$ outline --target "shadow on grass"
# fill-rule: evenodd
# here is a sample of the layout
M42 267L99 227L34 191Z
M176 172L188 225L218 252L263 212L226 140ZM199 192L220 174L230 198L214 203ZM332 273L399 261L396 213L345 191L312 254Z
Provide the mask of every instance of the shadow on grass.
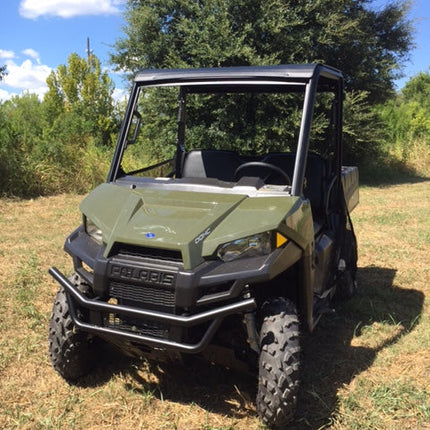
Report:
M399 162L395 163L395 162L388 163L380 162L374 160L374 161L364 163L363 165L359 166L360 178L360 184L370 186L381 187L395 185L420 183L430 181L430 174L423 176L417 173L414 169Z
M392 284L396 270L374 267L360 268L358 272L359 291L355 297L347 302L339 303L336 308L337 312L324 317L314 333L304 336L303 351L302 384L298 404L296 419L289 428L294 429L317 429L329 424L330 420L337 408L337 392L344 384L348 384L353 378L371 366L378 352L397 341L413 329L422 311L424 296L422 292L416 290L399 288ZM393 336L383 339L376 348L350 346L353 336L359 336L362 328L377 322L394 325L398 327Z
M364 175L360 175L360 184L373 187L386 187L395 185L416 184L416 183L429 182L430 178L418 175L411 174L405 173L399 173L387 172L387 174L371 175L368 176Z
M372 365L377 353L411 331L418 320L422 310L424 295L419 291L395 287L393 283L396 270L374 267L365 267L358 270L359 293L347 302L337 304L335 313L323 316L314 333L302 335L302 381L298 401L296 418L287 428L292 430L318 429L330 424L332 418L337 409L337 394L339 389ZM143 394L150 393L158 398L184 404L195 404L207 411L214 412L237 419L256 415L254 401L256 393L257 377L233 371L190 357L185 364L149 364L148 372L158 378L158 383L149 382L151 378L146 379L138 369L143 363L132 359L128 359L116 352L106 355L101 367L81 383L86 386L102 385L116 373L128 374L135 382ZM351 341L354 336L360 335L361 328L377 322L396 325L395 335L383 339L376 348L351 346Z

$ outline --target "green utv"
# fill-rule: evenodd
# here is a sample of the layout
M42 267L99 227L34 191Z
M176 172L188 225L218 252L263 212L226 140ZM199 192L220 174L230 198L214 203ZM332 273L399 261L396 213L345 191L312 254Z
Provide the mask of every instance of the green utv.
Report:
M243 362L258 375L256 407L261 420L271 427L283 427L294 415L300 378L300 330L312 331L322 314L332 310L331 303L336 296L346 298L355 292L357 247L349 213L358 203L358 168L342 166L342 126L343 76L337 69L318 64L257 67L169 70L144 70L136 75L107 181L89 194L81 204L83 223L66 239L65 250L73 257L74 273L69 278L53 267L49 272L61 286L53 305L49 331L49 352L54 369L70 382L90 372L97 359L97 346L103 340L113 343L124 351L156 358L179 358L186 354L199 354L228 366Z

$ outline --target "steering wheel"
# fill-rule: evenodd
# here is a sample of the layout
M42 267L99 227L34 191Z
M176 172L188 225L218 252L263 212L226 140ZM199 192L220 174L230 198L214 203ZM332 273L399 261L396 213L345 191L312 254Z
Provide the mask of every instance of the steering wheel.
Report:
M275 174L282 178L286 183L286 185L291 185L291 180L287 173L280 168L272 164L264 162L258 161L251 162L247 162L242 164L236 169L234 173L234 178L237 182L239 175L239 173L245 169L250 168L260 168L267 169L271 171L266 177L262 178L264 182L271 176Z

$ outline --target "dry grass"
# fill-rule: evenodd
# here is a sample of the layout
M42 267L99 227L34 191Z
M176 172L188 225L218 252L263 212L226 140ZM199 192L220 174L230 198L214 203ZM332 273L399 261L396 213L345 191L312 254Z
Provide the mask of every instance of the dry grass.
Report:
M51 368L47 354L47 326L53 298L57 287L47 274L48 266L55 265L66 272L71 271L71 261L61 250L65 237L80 221L78 206L81 197L64 195L33 200L0 200L0 225L2 233L0 241L0 428L9 429L255 429L261 428L254 410L255 382L252 378L192 360L190 367L149 364L145 361L128 359L117 353L105 357L96 372L75 386L68 385ZM430 317L428 297L430 292L430 182L417 181L383 188L369 187L361 190L361 203L353 215L359 242L359 294L347 303L340 303L335 314L325 316L314 334L303 336L303 377L297 417L290 429L430 429Z

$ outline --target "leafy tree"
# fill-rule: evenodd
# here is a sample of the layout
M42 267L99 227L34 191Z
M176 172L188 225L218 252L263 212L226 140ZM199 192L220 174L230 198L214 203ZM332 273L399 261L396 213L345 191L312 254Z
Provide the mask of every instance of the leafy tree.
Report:
M120 68L134 73L141 68L208 67L217 66L301 63L320 61L339 68L345 73L347 90L367 91L369 102L386 100L393 92L393 80L399 76L399 70L411 46L411 23L407 18L409 2L402 0L388 4L380 10L372 9L372 0L318 0L312 1L270 0L251 1L241 0L184 0L180 2L169 0L157 0L150 2L142 0L128 0L125 16L127 22L125 37L118 39L115 45L117 52L112 55L112 62Z
M7 75L7 69L6 65L2 65L4 66L0 66L0 81L4 79L3 78Z
M401 91L397 96L381 105L376 107L376 109L382 121L382 127L386 136L385 140L387 151L394 160L399 161L402 166L412 169L423 174L428 175L430 163L430 74L428 73L420 73L409 80Z
M34 173L37 168L38 160L35 154L43 139L43 134L46 127L43 116L41 103L36 94L24 93L20 96L15 96L0 105L0 169L2 173L0 179L0 194L28 195L37 194L40 190L40 184L37 177Z
M422 72L409 80L401 91L401 98L406 102L416 102L420 105L425 108L430 112L430 72Z
M106 73L102 71L98 60L94 55L88 61L72 53L67 65L63 65L51 73L47 80L49 90L41 102L35 94L24 93L20 96L16 96L0 105L0 170L2 174L0 180L0 194L29 196L67 191L85 191L102 181L107 173L108 166L107 161L110 157L111 139L117 128L117 121L114 110L115 106L112 98L113 84Z
M410 79L395 99L390 100L380 107L381 116L385 124L389 138L393 144L402 147L403 159L408 156L412 143L420 142L422 146L430 147L430 74L422 72Z
M45 95L44 100L46 115L52 126L51 133L56 135L85 138L91 136L95 139L97 144L107 145L111 143L112 134L116 131L117 126L114 114L114 102L112 96L114 87L112 81L105 72L101 70L100 60L92 54L88 61L74 53L69 56L67 65L60 65L56 71L52 71L47 79L48 91Z
M132 75L142 68L210 67L321 62L337 67L344 72L346 89L349 94L345 108L345 125L346 157L352 162L375 155L384 133L373 132L380 129L380 121L372 106L394 96L393 81L399 77L403 62L407 60L412 43L412 25L407 16L409 5L408 0L398 0L377 9L371 0L316 0L312 1L274 0L204 0L184 0L180 2L172 0L128 0L125 15L127 24L124 29L125 36L118 39L111 60L119 69L126 70ZM286 111L278 102L266 103L252 113L237 103L233 97L229 102L219 105L208 99L200 111L196 108L189 116L196 120L196 125L187 132L188 141L201 141L216 148L224 138L230 113L235 112L235 119L243 119L242 123L236 123L237 135L248 139L239 143L230 139L232 149L251 147L255 150L281 150L286 148L294 137L290 135L290 124L269 124L275 115L263 115L271 111L283 112L285 117L295 118L294 112L285 115ZM162 120L154 116L146 130L146 140L151 143L151 154L166 154L165 138L158 138ZM251 114L265 121L258 130L251 130L249 118ZM157 111L163 110L163 100L154 98L145 99ZM325 137L318 132L314 135L317 141ZM173 123L167 134L173 135ZM317 123L315 130L321 129Z
M64 122L54 134L51 124L46 119L45 102L41 102L36 94L24 93L19 96L15 96L0 105L0 195L27 196L44 195L61 192L84 192L94 187L106 177L111 152L110 148L103 146L96 146L93 139L77 134L71 134L72 129L77 128L74 122L79 120L75 114L65 114L60 117Z
M370 105L367 92L361 91L352 91L347 93L344 103L344 121L343 132L344 152L343 156L345 164L351 164L356 165L365 160L372 160L374 161L384 154L384 142L387 137L386 129L382 125L382 120L380 116L380 112Z

